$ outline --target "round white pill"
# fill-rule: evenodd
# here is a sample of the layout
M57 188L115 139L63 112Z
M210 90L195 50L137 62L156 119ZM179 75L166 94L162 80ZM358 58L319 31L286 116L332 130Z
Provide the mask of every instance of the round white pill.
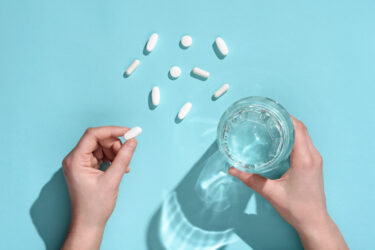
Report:
M187 48L191 46L192 44L192 38L190 36L186 35L181 38L181 43L183 47Z
M137 126L138 127L135 127L131 129L124 134L124 139L127 140L131 139L137 136L142 133L142 128Z
M181 74L181 70L178 66L174 66L170 69L170 73L171 77L176 78L178 78Z

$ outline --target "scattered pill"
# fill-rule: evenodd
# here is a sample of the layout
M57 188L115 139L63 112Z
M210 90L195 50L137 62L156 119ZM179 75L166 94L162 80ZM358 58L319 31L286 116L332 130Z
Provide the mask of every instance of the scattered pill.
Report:
M131 129L124 134L124 139L127 140L131 139L137 136L142 133L142 128L137 126L138 127L135 127Z
M156 87L153 87L151 95L152 99L152 102L154 106L158 106L160 102L160 90L158 86L154 86Z
M147 43L146 48L147 51L150 52L154 49L158 41L158 35L157 33L153 33L150 37Z
M183 47L187 48L191 46L192 44L192 38L190 36L186 35L181 38L181 43Z
M188 114L190 111L192 107L192 104L190 102L186 102L188 103L185 103L179 111L178 116L179 119L181 120L185 118Z
M173 66L170 70L170 75L174 78L178 78L181 74L181 69L177 66Z
M194 67L192 71L194 74L207 79L208 77L209 79L210 73L202 69L195 67Z
M223 56L226 56L229 52L228 48L226 44L222 38L221 37L217 37L219 38L216 38L216 44L218 49Z
M137 58L136 60L134 60L132 64L128 67L126 71L126 75L130 76L135 69L139 66L140 62Z
M214 94L214 96L216 99L223 95L229 88L230 87L229 84L225 84L221 86Z

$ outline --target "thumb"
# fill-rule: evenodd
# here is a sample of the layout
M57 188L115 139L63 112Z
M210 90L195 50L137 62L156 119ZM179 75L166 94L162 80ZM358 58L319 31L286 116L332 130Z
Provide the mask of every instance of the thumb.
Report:
M137 145L137 141L134 139L130 139L124 143L118 151L115 157L110 166L105 173L110 179L114 179L119 183L125 173L129 172L129 165Z
M238 169L232 166L229 170L229 174L237 178L243 182L246 185L264 197L264 198L269 199L272 194L274 191L275 187L275 183L271 180L259 175L245 172Z

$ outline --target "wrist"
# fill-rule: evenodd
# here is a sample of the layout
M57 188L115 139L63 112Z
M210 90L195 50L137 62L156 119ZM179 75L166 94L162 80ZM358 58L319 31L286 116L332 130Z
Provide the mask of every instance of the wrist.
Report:
M63 249L99 249L102 239L104 231L104 226L94 225L88 225L76 220L72 220L69 229L66 239L62 248Z
M327 212L319 219L315 220L314 223L306 224L302 226L296 228L296 229L305 248L306 249L348 249L348 248L338 228L332 219Z
M326 230L333 221L332 220L327 211L323 211L320 213L315 214L315 216L308 215L308 219L304 220L300 222L295 225L293 225L296 230L299 234L310 234L315 232L316 231Z

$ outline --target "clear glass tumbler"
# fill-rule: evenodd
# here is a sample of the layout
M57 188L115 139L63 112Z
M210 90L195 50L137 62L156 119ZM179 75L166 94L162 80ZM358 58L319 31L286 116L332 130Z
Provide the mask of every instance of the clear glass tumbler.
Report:
M278 103L271 99L263 97L249 97L240 100L234 103L225 111L220 120L217 131L218 144L220 152L223 154L229 164L241 170L262 175L262 176L273 179L278 178L289 169L289 158L294 142L294 127L291 119L287 111Z

